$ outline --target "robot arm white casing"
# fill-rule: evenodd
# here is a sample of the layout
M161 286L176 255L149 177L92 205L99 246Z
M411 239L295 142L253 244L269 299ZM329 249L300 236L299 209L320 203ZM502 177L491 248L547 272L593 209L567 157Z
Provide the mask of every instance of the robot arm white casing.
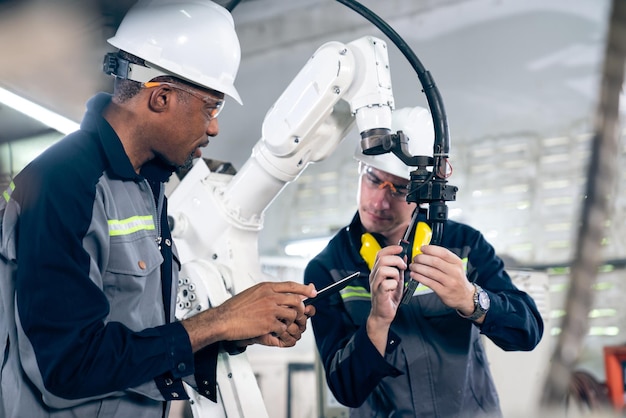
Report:
M176 314L181 319L222 303L231 296L253 285L262 278L258 250L258 233L262 228L264 212L287 184L296 179L309 163L322 160L330 155L356 122L359 132L391 128L391 113L394 106L386 45L384 41L373 37L364 37L347 44L336 42L326 43L317 50L266 114L262 128L262 135L242 169L234 176L210 172L204 161L199 160L169 195L169 214L173 222L172 232L182 264ZM227 416L265 416L263 400L244 354L231 358L223 352L217 367L230 372L217 372L224 411ZM195 394L189 393L195 401L194 411L201 416L210 410L217 417L214 405L209 405Z
M352 126L355 116L359 133L378 128L391 128L391 112L394 106L386 45L382 40L371 37L364 37L347 44L336 42L326 43L318 49L267 113L263 124L261 140L257 144L253 156L261 161L267 171L283 181L290 181L296 178L308 163L322 160L330 155Z

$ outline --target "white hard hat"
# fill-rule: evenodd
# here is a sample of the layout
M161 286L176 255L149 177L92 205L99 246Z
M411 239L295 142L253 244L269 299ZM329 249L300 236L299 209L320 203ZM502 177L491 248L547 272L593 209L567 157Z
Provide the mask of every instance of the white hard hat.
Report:
M145 60L147 65L159 72L147 72L150 79L157 75L174 75L197 85L221 92L233 98L241 104L241 99L233 84L240 64L241 50L231 14L223 7L210 1L194 0L177 1L173 0L139 0L126 14L114 37L107 39L109 43L119 49Z
M419 107L408 107L394 110L392 114L392 121L391 128L393 132L402 131L409 138L408 145L408 152L413 156L432 156L434 151L434 130L432 118L427 108ZM367 165L377 169L402 178L410 179L410 174L415 168L407 165L391 152L377 155L367 155L363 154L359 143L355 151L354 158Z

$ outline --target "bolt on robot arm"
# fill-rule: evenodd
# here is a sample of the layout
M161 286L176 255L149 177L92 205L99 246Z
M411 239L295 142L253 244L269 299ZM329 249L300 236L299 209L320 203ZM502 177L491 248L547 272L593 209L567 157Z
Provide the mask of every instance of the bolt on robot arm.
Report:
M253 149L250 157L235 176L212 173L200 159L169 195L169 209L172 231L182 265L180 278L177 316L182 319L221 303L262 279L258 250L258 232L263 228L263 213L288 183L295 180L308 164L326 159L356 123L362 138L374 138L391 133L391 113L394 106L386 43L374 37L363 37L350 43L328 42L317 50L266 114L262 128L262 136ZM218 377L221 405L215 405L191 391L192 409L197 416L205 416L210 409L216 417L225 412L228 417L258 416L265 408L255 379L244 354L233 356L223 352L218 360Z

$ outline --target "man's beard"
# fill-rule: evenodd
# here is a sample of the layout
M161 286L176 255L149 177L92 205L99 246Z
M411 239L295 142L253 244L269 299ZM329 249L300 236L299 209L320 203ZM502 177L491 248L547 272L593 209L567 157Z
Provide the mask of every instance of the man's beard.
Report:
M194 156L194 152L192 152L183 163L176 168L179 170L188 170L192 168L193 164Z

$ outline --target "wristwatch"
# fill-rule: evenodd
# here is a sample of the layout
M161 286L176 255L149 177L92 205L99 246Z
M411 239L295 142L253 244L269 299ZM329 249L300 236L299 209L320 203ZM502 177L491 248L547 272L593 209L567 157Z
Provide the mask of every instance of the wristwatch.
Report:
M490 307L490 299L488 294L478 284L472 283L475 288L473 296L474 307L474 311L471 315L467 316L462 314L458 309L457 312L461 317L474 321L486 314Z

